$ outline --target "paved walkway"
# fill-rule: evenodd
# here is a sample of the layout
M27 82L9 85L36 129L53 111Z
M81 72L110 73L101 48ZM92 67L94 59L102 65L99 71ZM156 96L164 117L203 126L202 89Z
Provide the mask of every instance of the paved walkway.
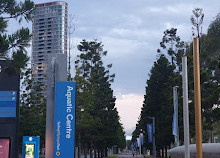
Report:
M136 155L133 157L133 155L131 154L122 154L124 153L121 154L117 157L115 158L144 158L141 154L141 157L140 155Z

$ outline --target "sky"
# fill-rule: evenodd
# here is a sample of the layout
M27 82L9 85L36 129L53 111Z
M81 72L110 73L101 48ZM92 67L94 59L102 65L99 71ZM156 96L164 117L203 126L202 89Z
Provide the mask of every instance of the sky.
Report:
M106 64L114 64L110 71L116 75L114 83L112 83L112 88L117 99L116 104L122 123L127 135L131 135L135 127L143 105L146 83L147 79L149 79L149 74L157 55L156 50L160 47L159 44L162 38L164 31L173 27L178 29L177 33L183 41L192 41L192 26L190 20L193 8L202 8L205 15L203 26L203 33L206 33L209 25L220 11L220 0L199 0L146 0L67 0L69 13L74 16L75 30L71 36L71 42L72 48L71 52L72 62L75 58L77 53L79 53L76 48L79 43L82 39L91 40L97 39L98 42L102 42L104 50L108 51L108 55L103 59ZM39 3L52 2L47 0L34 0L35 4ZM9 27L13 31L18 25L14 25ZM31 28L31 24L26 24L27 26ZM72 63L72 67L74 67L74 61Z

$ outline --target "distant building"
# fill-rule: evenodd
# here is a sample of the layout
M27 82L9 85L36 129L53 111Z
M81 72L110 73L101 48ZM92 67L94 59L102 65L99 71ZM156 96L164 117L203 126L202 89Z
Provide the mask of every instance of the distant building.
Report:
M47 71L48 63L52 62L48 60L48 54L67 54L67 25L68 9L68 5L66 2L60 1L55 1L57 2L53 2L38 4L35 5L35 9L34 13L32 29L33 36L32 45L32 69L33 77L35 82L39 81L39 82L44 84L45 88L43 93L46 94L47 80Z

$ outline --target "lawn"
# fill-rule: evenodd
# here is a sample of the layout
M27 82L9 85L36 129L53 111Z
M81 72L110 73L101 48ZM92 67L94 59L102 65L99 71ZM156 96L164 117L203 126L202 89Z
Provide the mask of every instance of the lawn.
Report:
M111 155L107 157L104 158L115 158L120 154L114 154L112 155Z

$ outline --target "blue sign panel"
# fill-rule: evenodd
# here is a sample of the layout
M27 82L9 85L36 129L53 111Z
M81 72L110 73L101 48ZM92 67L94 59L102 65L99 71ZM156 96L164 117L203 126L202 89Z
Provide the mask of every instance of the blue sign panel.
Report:
M16 93L17 95L16 91L0 91L0 97L3 96L15 96L16 98Z
M0 117L16 117L16 113L6 112L2 113L0 113ZM0 108L0 110L1 110L1 109Z
M0 102L5 101L10 101L8 102L12 101L16 101L16 97L12 96L0 96Z
M152 143L153 135L153 125L151 124L147 124L148 138L148 142L151 143Z
M0 91L0 117L16 117L16 108L17 96L17 92L15 91Z
M22 154L22 158L39 158L39 154L40 142L40 137L38 136L23 136Z
M15 101L11 102L13 101L9 102L5 101L6 102L3 101L1 102L0 103L0 107L16 107L16 102Z
M54 137L55 135L54 144L54 158L74 158L74 154L75 126L75 93L76 89L75 82L56 82L55 103L55 131Z

